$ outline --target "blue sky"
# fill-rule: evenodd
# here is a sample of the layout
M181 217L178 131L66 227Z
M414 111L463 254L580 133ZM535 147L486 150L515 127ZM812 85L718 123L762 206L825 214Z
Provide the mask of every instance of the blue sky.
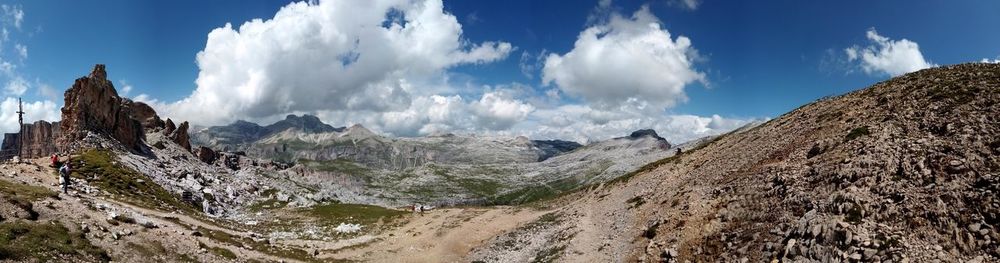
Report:
M1000 1L720 1L706 0L608 1L607 7L596 1L443 1L443 15L453 17L461 29L457 48L442 50L447 58L434 65L439 57L425 56L405 63L370 66L392 70L392 74L345 69L334 79L314 76L313 82L294 80L295 74L323 68L323 57L296 65L278 46L262 47L260 43L276 42L276 36L251 36L238 28L250 19L263 18L263 27L276 31L289 24L270 23L277 11L293 1L92 1L4 1L4 28L11 33L0 45L0 57L14 68L0 77L0 84L22 79L27 89L22 92L5 91L5 97L20 95L37 107L38 115L51 120L61 103L61 93L96 63L108 64L109 76L118 88L132 86L127 95L150 103L165 115L211 125L242 119L267 123L288 113L312 113L337 126L359 123L385 134L412 136L443 132L493 133L584 141L619 135L633 128L654 127L668 139L684 140L728 130L753 119L772 118L822 96L845 93L917 68L1000 58ZM644 9L669 36L667 44L679 44L678 35L690 39L690 46L675 54L690 66L665 68L659 75L689 76L671 85L638 88L632 98L606 90L618 88L592 76L573 76L588 69L629 72L629 66L579 65L566 54L577 49L581 55L588 49L575 45L583 30L604 26L614 29L597 37L627 31L610 25L615 15L633 23ZM252 61L268 67L240 66L251 62L219 60L200 64L195 55L211 46L208 33L229 23L240 36L235 39L218 38L216 44L253 43L273 61ZM210 119L179 108L212 107L192 94L197 88L209 93L225 89L252 90L265 97L223 103L219 116ZM330 1L356 12L336 13L349 16L373 8L364 1ZM261 70L268 81L247 84L238 78ZM605 40L613 47L638 38L626 34ZM348 53L368 58L376 54L350 51L332 54L326 61L338 60ZM325 81L358 78L357 82L323 88ZM289 93L327 95L325 104ZM552 54L565 59L562 70L546 63ZM200 73L230 82L196 83ZM869 50L871 60L846 54L850 47L862 54ZM7 10L20 10L24 16L17 22ZM560 118L590 124L569 124L549 121ZM282 63L293 65L287 72L270 66ZM471 50L484 45L484 58ZM912 53L889 54L884 47ZM26 47L27 55L21 57L17 47ZM219 93L217 97L236 97L235 93ZM437 110L448 109L437 116L426 115ZM274 106L286 98L290 105ZM277 42L300 41L292 37ZM222 52L220 60L234 54ZM364 79L373 73L382 77ZM420 65L434 64L424 71ZM344 31L344 25L330 26ZM6 122L0 128L10 130Z

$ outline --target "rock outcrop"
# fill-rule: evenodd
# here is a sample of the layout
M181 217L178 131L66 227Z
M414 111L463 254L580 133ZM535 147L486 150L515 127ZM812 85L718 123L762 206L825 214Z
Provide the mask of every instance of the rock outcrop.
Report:
M219 156L218 155L215 151L210 148L201 145L197 151L197 155L201 161L206 163L208 164L212 164L217 160Z
M189 151L191 150L190 141L187 131L188 127L188 122L181 123L181 127L174 127L172 120L163 121L150 106L142 102L135 102L119 96L113 85L112 81L108 80L104 65L97 64L88 76L78 78L70 89L65 92L64 105L62 109L62 120L59 125L61 133L55 141L55 145L64 146L85 138L92 132L119 141L125 148L135 151L142 151L146 132L162 131L178 144Z
M189 124L187 121L183 121L169 136L173 141L185 149L191 151L190 139L188 134Z
M146 104L142 102L131 102L130 105L132 116L134 118L140 122L145 132L152 132L161 129L165 128L165 123L157 114L153 108Z
M635 139L640 138L644 136L649 136L655 138L659 140L665 140L667 139L661 137L657 134L655 130L651 129L640 129L642 130L637 130L633 132L629 135L629 137Z
M59 151L55 143L55 139L61 135L59 122L50 123L46 121L38 121L31 124L25 124L22 131L24 135L21 142L24 146L22 149L22 157L27 158L34 158L46 156ZM5 152L16 152L18 148L19 138L19 133L7 133L4 137L1 149Z
M144 137L143 127L141 122L132 117L132 102L119 96L112 83L107 77L105 66L100 64L95 66L90 75L77 79L71 88L65 92L64 105L61 110L62 114L61 129L63 134L56 142L60 145L67 145L75 141L85 138L89 132L105 135L118 141L127 148L134 150L141 150L142 141Z

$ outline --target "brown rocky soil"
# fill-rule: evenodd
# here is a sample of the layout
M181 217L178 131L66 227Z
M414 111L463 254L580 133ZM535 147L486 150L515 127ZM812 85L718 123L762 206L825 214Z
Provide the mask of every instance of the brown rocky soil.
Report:
M896 78L845 95L817 101L747 131L728 134L703 147L663 161L654 169L567 197L554 232L574 233L571 238L551 240L541 247L560 248L558 258L564 261L766 262L770 261L885 262L995 262L1000 259L1000 197L1000 116L1000 64L965 64L924 70ZM519 251L492 245L476 253L485 259L494 254L518 255ZM546 237L530 231L517 234L524 245ZM529 260L533 256L526 254L518 259Z

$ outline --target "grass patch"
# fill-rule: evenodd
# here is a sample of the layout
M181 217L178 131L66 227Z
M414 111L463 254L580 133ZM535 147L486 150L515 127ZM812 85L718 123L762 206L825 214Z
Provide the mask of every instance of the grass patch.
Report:
M9 260L22 261L37 260L38 262L59 261L69 258L74 258L83 261L92 261L107 262L111 260L107 252L93 245L80 233L73 233L63 226L52 223L30 222L7 222L0 225L0 261Z
M183 202L147 177L131 169L123 167L116 163L115 157L107 150L90 149L84 151L71 161L71 167L75 167L71 176L85 180L90 184L96 186L116 199L134 205L167 211L181 210L193 213L201 212L201 207Z
M285 207L290 202L286 201L280 201L273 197L261 202L255 203L247 208L252 212L257 212L265 210L275 209L279 209Z
M863 127L858 127L851 130L845 137L844 142L847 142L853 140L862 136L866 136L870 134L869 127L867 126L861 126Z
M28 212L32 220L36 219L38 215L33 209L33 202L46 198L56 198L58 193L39 186L35 186L10 182L5 180L0 180L0 196L7 200L10 204L14 205Z
M208 238L237 247L249 246L254 250L266 254L281 258L295 259L295 260L307 262L319 262L304 250L292 248L283 248L277 247L262 241L260 243L249 238L231 235L225 232L210 230L206 230L205 234ZM235 255L231 258L224 255L219 255L226 258L234 259ZM214 251L211 253L226 253L222 251ZM205 246L206 250L212 250L206 246ZM199 244L200 247L205 245L203 244Z
M328 203L307 208L303 208L300 212L307 214L327 223L335 224L344 223L352 223L366 225L379 222L380 220L384 222L406 214L406 212L372 205L352 204Z
M363 175L369 173L369 169L352 161L340 158L332 160L319 160L299 159L298 162L303 165L311 169L319 171L323 171L340 173L352 175ZM366 176L365 180L369 180Z
M489 201L494 205L517 205L553 199L571 193L575 190L582 188L584 186L576 179L571 177L557 180L533 186L526 187L512 191L493 197Z
M237 257L235 253L228 249L220 247L214 247L206 245L203 243L199 242L199 248L203 248L212 253L221 257L232 260L236 259Z
M27 202L32 202L47 198L54 198L58 196L58 193L43 187L10 182L5 180L0 180L0 193L6 198L18 199Z
M495 181L486 179L470 178L456 178L452 181L460 187L468 191L474 195L482 197L496 195L499 191L504 185Z

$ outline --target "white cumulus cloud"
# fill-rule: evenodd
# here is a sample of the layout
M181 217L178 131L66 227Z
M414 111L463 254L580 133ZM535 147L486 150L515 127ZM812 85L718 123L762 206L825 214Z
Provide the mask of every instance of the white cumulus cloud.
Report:
M204 49L197 54L196 62L200 70L196 83L198 88L188 97L174 103L161 103L158 107L170 115L189 119L202 124L223 124L239 118L264 118L289 112L348 111L394 112L408 109L415 97L425 96L422 87L441 80L444 71L457 65L489 63L506 58L514 48L509 42L492 42L472 43L462 37L462 27L452 14L445 12L441 0L381 0L377 1L328 1L292 3L282 8L270 19L254 19L235 28L229 24L211 31Z
M604 1L595 14L607 17L589 22L571 51L561 54L546 51L520 51L518 65L525 76L539 75L546 88L518 83L479 86L473 77L463 85L450 78L461 75L450 70L456 66L490 63L507 58L515 49L511 44L500 41L473 42L463 37L462 27L454 16L444 11L441 0L379 0L375 1L326 1L290 4L280 9L273 18L252 20L237 27L228 24L210 32L205 48L197 56L199 71L196 90L187 98L174 102L159 101L144 94L137 95L134 100L148 102L163 115L204 125L223 125L239 119L266 124L289 114L314 114L327 123L338 126L361 124L378 133L393 136L417 136L448 133L469 133L493 135L526 136L543 139L567 139L586 142L624 136L637 129L653 128L674 143L724 132L747 123L750 119L731 119L718 116L670 115L664 110L686 100L684 87L695 82L706 82L705 75L694 68L697 52L685 36L672 36L645 7L630 16L617 15L611 1Z
M699 81L705 82L705 75L694 68L694 60L696 52L689 38L682 36L674 38L649 11L647 7L643 7L629 18L614 13L607 23L591 26L580 33L573 49L564 55L551 54L546 58L542 72L544 85L548 85L554 83L567 94L580 97L599 108L614 108L625 104L648 105L655 109L666 108L687 100L684 89L687 85Z
M25 123L32 123L38 120L54 121L58 121L61 117L58 106L52 101L44 100L46 101L24 102L23 107L25 113L24 118ZM19 130L18 123L18 116L16 112L18 111L18 102L17 98L11 97L6 97L0 104L0 133L15 133Z
M857 61L864 72L868 74L887 74L891 76L896 76L915 71L936 66L936 65L926 60L921 52L917 43L907 39L893 40L880 34L873 28L867 31L866 36L871 43L870 45L862 46L855 46L845 49L848 61L852 62Z
M755 119L737 118L726 118L716 115L708 117L684 114L672 115L650 115L640 110L632 109L601 110L582 105L564 105L557 108L539 110L530 118L538 122L534 126L528 125L513 128L516 131L520 131L532 138L573 140L579 142L590 142L629 135L632 131L643 129L654 129L660 136L665 138L672 143L679 143L702 137L721 134L749 123Z
M14 25L18 29L20 29L24 18L25 14L23 10L20 5L10 5L4 4L0 5L0 9L2 9L3 13L3 19L5 23L9 23Z
M480 100L471 105L473 112L477 117L479 122L483 127L495 130L504 130L525 119L535 108L521 101L514 99L499 92L488 92L483 94Z
M19 76L11 76L10 78L4 87L4 94L9 95L18 96L22 95L27 91L29 87L29 83Z

